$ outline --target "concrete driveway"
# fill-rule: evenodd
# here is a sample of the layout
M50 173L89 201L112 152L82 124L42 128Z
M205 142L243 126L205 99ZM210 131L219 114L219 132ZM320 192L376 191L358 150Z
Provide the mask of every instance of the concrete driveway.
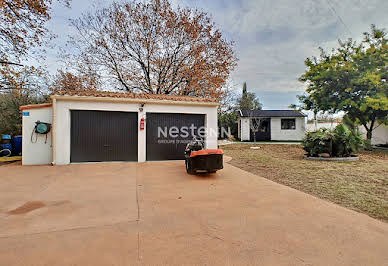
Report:
M249 265L388 265L388 224L313 197L246 172L227 164L223 170L214 175L192 176L186 174L183 162L172 162L85 164L52 167L48 166L28 166L8 165L0 167L0 265Z

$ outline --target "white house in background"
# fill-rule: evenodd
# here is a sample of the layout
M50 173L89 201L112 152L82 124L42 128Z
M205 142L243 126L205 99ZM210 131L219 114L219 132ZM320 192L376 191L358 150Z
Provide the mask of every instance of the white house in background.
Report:
M298 111L292 110L239 110L238 127L238 138L242 141L254 141L254 133L251 127L251 123L260 123L259 129L256 133L256 141L301 141L305 134L306 120L306 115Z

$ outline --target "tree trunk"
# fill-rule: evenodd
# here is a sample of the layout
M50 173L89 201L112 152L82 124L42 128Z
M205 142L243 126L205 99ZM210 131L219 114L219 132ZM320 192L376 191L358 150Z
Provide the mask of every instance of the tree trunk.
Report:
M371 142L372 136L372 129L370 128L371 129L367 129L367 135L366 133L367 140L370 140Z
M329 151L328 152L330 157L333 157L333 141L334 140L330 139L329 144Z
M374 128L375 120L374 118L372 121L371 119L370 125L368 128L367 124L363 124L365 129L366 129L367 133L366 135L367 139L367 140L371 141L372 137L372 132Z

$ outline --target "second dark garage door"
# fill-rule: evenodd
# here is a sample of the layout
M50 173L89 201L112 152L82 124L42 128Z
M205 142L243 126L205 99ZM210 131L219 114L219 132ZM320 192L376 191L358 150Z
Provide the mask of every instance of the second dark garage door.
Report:
M138 114L134 112L93 111L85 110L71 110L71 162L90 162L113 161L138 161Z
M184 159L184 151L188 141L192 140L192 133L190 128L193 124L194 134L198 136L198 129L204 126L205 119L205 115L199 114L187 114L165 113L146 113L146 161L161 160L177 160ZM171 127L174 127L173 132L172 137L169 133ZM187 134L185 133L187 127ZM161 132L157 133L159 129Z

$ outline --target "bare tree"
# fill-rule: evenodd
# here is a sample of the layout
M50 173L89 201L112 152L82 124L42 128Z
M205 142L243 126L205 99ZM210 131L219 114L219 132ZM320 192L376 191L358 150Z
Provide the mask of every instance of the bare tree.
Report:
M78 90L98 90L101 86L100 81L97 76L91 75L83 75L79 73L75 74L68 71L58 70L56 74L53 79L51 86L51 90L63 90L67 91Z
M40 96L48 93L49 80L49 76L47 72L42 68L36 68L32 66L26 66L15 69L10 68L7 64L4 68L0 68L0 93L9 93L15 91L20 91L20 93L25 93L27 92L31 95Z
M249 112L250 122L250 128L253 133L254 141L255 143L256 141L256 133L259 132L259 131L262 126L262 124L263 120L261 118L257 117L254 116L254 110L250 110Z
M34 47L38 47L42 45L45 37L49 38L53 37L45 26L45 23L51 18L52 4L53 0L25 1L27 0L0 0L0 66L9 64L21 66L17 62L13 62L9 60L19 60L21 56L26 56L29 51ZM70 6L70 0L58 0L68 7Z
M168 0L152 0L148 2L129 1L122 3L113 3L110 7L98 10L92 13L85 14L80 18L70 22L77 29L77 34L72 37L71 43L80 53L74 57L81 65L88 65L103 78L109 78L115 81L118 87L129 92L137 92L155 94L170 94L193 95L208 97L219 97L222 93L222 88L236 64L236 59L231 42L227 42L206 13L186 8L173 9Z

